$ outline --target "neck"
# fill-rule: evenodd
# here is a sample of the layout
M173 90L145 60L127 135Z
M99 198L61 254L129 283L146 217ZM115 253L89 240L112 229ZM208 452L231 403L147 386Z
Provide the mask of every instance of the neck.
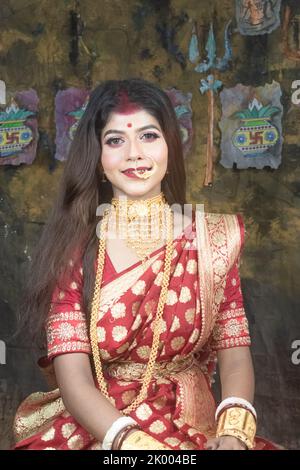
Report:
M168 206L163 193L161 193L151 198L143 200L128 200L113 198L111 202L111 207L109 224L112 230L117 232L119 235L125 231L127 233L128 229L134 230L140 240L146 237L141 232L147 233L149 238L149 233L156 233L156 238L158 231L160 237L166 223L166 210Z
M120 197L113 197L111 201L112 205L117 206L124 206L128 205L129 206L136 203L143 203L148 205L160 203L165 203L165 197L163 192L160 192L160 193L154 196L150 197L133 199L129 199L126 195L118 196Z

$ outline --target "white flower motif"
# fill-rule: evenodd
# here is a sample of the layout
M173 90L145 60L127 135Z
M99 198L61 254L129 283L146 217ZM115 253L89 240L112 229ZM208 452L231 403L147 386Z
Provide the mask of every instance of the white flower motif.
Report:
M180 321L178 317L176 316L175 316L172 323L170 330L171 332L175 332L176 330L180 328Z
M66 322L61 322L57 329L57 336L63 341L70 340L73 336L75 331L74 327L70 324Z
M132 293L136 295L143 295L145 293L145 289L146 285L145 281L142 280L138 280L131 289Z
M111 309L111 313L112 315L115 319L124 317L126 312L126 307L124 303L122 302L117 302Z
M106 332L105 328L101 327L97 327L97 338L99 343L100 341L100 343L105 341L106 337Z
M160 260L156 260L151 266L152 270L154 274L158 274L161 268L163 262Z
M119 342L123 340L126 336L128 332L126 327L118 325L119 326L115 326L112 331L112 334L114 341Z
M175 270L173 274L174 277L178 277L182 275L184 271L184 269L182 263L178 263Z
M183 303L185 303L191 300L191 295L189 287L185 286L184 285L181 289L179 301Z
M168 290L168 291L166 303L168 305L173 305L177 303L178 301L178 297L176 291L175 291L172 289Z
M193 259L192 259L188 261L187 266L187 270L189 274L195 274L197 271L197 264L195 260Z
M148 419L152 415L152 411L149 405L145 403L143 403L136 409L135 413L139 420L144 421Z

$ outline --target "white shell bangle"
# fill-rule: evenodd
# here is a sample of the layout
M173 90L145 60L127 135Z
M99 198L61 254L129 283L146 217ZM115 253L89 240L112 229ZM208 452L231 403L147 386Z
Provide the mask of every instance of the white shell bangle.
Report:
M218 416L223 409L228 406L232 405L232 406L236 405L240 405L244 407L254 415L255 419L257 419L257 415L255 409L251 403L243 398L237 397L232 396L225 399L219 404L216 410L215 414L215 418L217 421Z
M130 417L126 416L122 416L116 420L108 430L106 433L102 443L102 449L105 450L111 450L112 445L115 438L120 431L126 427L133 424L138 424L135 420Z

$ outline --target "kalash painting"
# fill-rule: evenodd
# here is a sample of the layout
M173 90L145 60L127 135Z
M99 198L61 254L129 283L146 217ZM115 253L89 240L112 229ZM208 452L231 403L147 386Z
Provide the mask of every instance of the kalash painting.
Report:
M16 166L22 164L30 164L34 161L36 154L38 139L38 132L37 115L39 99L35 90L31 89L9 94L8 95L8 100L10 104L0 111L0 165L11 165Z
M232 168L235 164L238 169L256 168L261 169L268 167L274 169L278 168L281 162L282 141L283 142L281 121L283 109L282 105L280 101L281 93L280 85L276 82L260 87L256 88L239 84L232 88L225 89L220 93L220 97L222 105L222 118L219 124L222 132L221 149L221 157L220 164L226 168Z

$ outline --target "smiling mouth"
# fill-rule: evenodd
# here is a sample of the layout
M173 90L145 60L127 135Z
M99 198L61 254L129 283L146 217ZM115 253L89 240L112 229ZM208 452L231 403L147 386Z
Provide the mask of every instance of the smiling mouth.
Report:
M126 170L121 173L128 174L133 174L138 177L144 179L149 178L153 173L153 171L152 171L154 167L149 168L140 169L132 170Z

